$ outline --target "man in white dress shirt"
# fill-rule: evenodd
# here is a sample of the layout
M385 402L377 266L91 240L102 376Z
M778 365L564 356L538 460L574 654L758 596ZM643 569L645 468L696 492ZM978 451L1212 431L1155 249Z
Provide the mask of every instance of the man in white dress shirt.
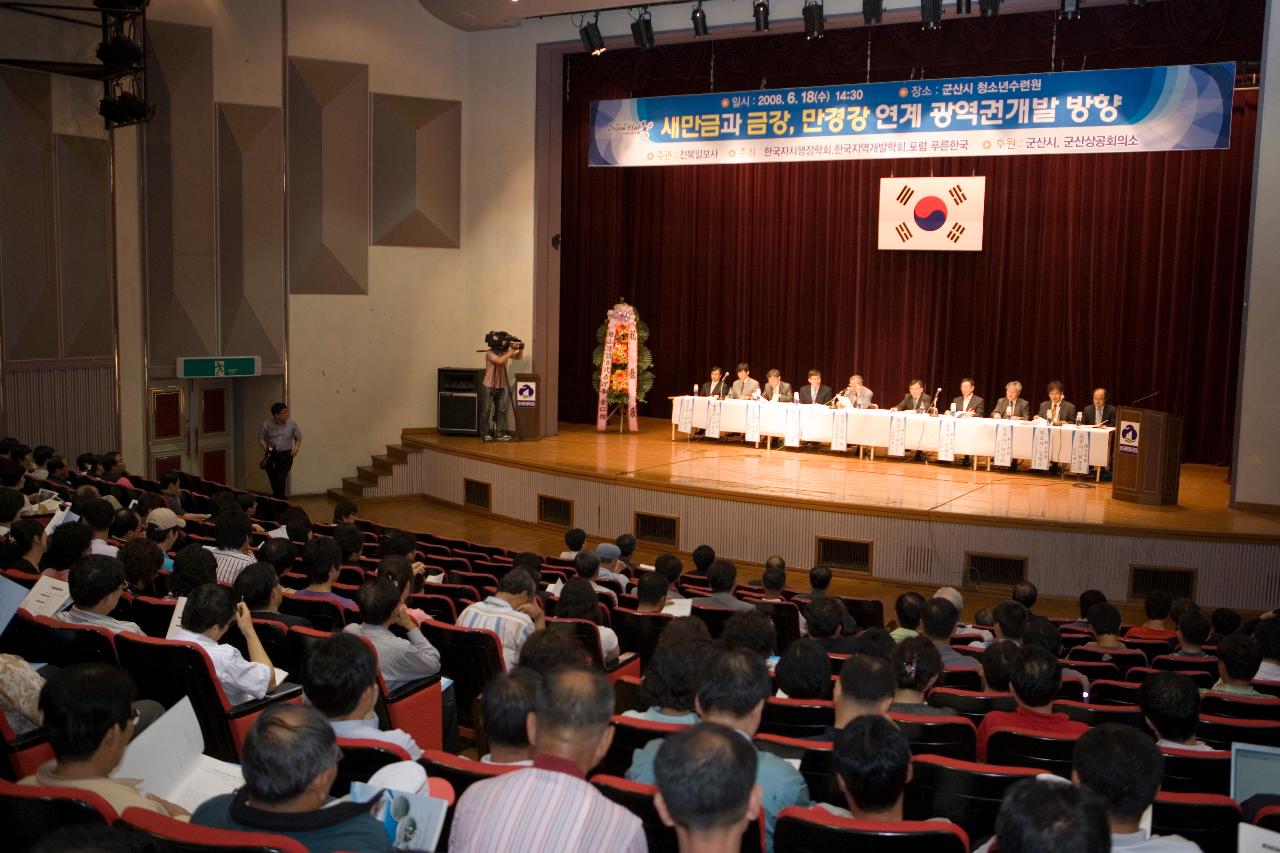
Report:
M243 602L236 602L231 590L216 583L201 585L191 593L184 608L180 626L174 629L172 640L196 644L202 648L211 659L217 676L228 702L233 706L262 698L277 687L276 671L255 631L250 610ZM247 661L235 647L221 641L233 622L242 632L249 654Z

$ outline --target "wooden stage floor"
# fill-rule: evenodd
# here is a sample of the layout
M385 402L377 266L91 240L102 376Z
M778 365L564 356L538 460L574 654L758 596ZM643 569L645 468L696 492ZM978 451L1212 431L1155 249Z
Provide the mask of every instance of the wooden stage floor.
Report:
M638 434L598 433L592 426L561 424L559 435L534 442L486 443L472 437L447 436L428 431L407 431L403 439L407 445L527 468L636 486L860 513L929 518L934 521L1058 527L1083 530L1105 528L1108 533L1267 542L1280 542L1280 515L1229 509L1225 468L1202 465L1183 465L1178 506L1152 507L1112 500L1110 485L1067 475L991 472L944 464L909 462L879 457L873 461L816 449L765 451L740 442L672 439L669 421L645 418Z

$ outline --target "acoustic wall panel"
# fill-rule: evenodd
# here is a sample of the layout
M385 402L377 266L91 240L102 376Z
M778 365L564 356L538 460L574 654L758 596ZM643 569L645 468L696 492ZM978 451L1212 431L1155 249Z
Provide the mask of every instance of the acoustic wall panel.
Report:
M11 365L4 371L7 400L5 434L18 436L31 443L48 443L67 459L84 452L100 453L120 447L119 425L114 364L108 359L86 360L81 367L39 367L16 369ZM127 460L136 465L140 460Z
M257 354L264 369L282 369L285 335L285 290L283 280L284 241L281 137L282 121L280 108L218 103L217 132L218 220L218 270L221 325L221 352L228 354Z
M212 34L211 28L152 21L148 25L149 76L147 93L156 106L155 118L143 125L145 137L146 199L146 302L149 374L171 377L177 357L218 354L215 266L215 217Z
M461 102L380 94L372 94L372 243L376 245L457 248L460 243Z
M366 65L290 57L288 73L288 144L289 286L292 293L329 294L363 294L368 292L369 191L369 146L368 69Z
M57 186L57 214L58 274L62 330L63 356L76 358L113 357L115 310L112 285L110 235L110 186L107 143L105 139L57 135L55 139Z

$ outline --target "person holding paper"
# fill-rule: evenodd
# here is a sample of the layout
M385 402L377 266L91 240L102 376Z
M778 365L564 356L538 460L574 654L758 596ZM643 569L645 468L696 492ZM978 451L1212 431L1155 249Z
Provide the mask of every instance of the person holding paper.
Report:
M382 741L402 747L415 762L423 753L409 733L397 729L379 730L375 709L379 696L378 675L378 658L365 642L356 636L337 634L313 643L307 653L301 675L305 697L310 704L324 715L338 738Z
M204 585L191 592L182 614L181 626L174 629L172 640L199 645L209 656L228 702L233 706L261 698L277 687L277 672L256 633L249 608L242 602L236 602L232 591L215 583ZM234 646L220 642L234 621L241 632L249 652L247 661Z
M367 639L377 651L379 668L389 690L393 691L415 680L432 676L439 672L441 666L439 653L424 636L416 620L408 614L402 601L400 590L392 580L385 578L364 583L357 593L357 599L364 622L345 625L344 632ZM403 639L391 633L389 628L393 623L405 631L408 639Z
M342 754L330 724L316 708L295 704L275 704L266 709L247 732L242 749L242 767L245 779L244 787L233 793L216 796L198 807L190 819L193 824L212 828L286 835L302 843L312 853L334 853L341 850L380 853L392 850L386 829L370 815L369 803L333 802L329 796Z
M70 667L45 685L40 694L40 710L43 716L44 730L55 756L55 761L40 767L36 773L21 780L18 784L77 788L99 795L119 813L133 806L171 817L185 818L188 814L182 807L140 794L133 780L110 778L134 734L138 717L131 704L135 688L128 674L116 667L105 664L83 664Z
M71 567L68 580L70 593L73 604L70 608L56 614L55 618L63 622L101 627L115 634L125 631L143 635L142 629L134 622L115 619L109 615L116 607L127 585L125 569L122 562L117 558L98 555L90 555L79 560Z
M848 386L837 395L837 402L840 408L868 409L876 407L872 402L875 393L864 385L862 376L855 374L850 376Z

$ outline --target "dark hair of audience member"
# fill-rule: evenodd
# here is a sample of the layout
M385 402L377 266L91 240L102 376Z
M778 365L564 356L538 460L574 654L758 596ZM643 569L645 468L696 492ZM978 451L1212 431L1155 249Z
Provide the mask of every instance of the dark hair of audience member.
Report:
M1138 704L1160 738L1181 743L1193 738L1199 720L1200 704L1200 692L1194 681L1182 672L1162 671L1152 674L1143 680L1138 692Z
M584 619L599 625L603 623L602 607L597 596L597 592L588 579L576 578L563 585L555 613L557 618L570 619Z
M108 531L110 537L116 539L123 539L137 531L141 524L139 517L132 509L120 509L114 513Z
M1235 633L1223 639L1217 646L1217 657L1222 667L1230 678L1241 681L1252 681L1261 665L1262 657L1260 646L1255 638L1243 633Z
M37 468L44 467L47 462L56 454L56 450L51 446L42 444L35 447L32 452L32 459Z
M999 810L996 821L996 838L1000 853L1107 853L1111 848L1111 833L1105 804L1099 796L1087 788L1055 781L1033 778L1019 781L1008 789Z
M1118 609L1108 602L1102 602L1091 607L1087 618L1091 628L1096 636L1109 635L1115 635L1119 633L1122 622L1121 615Z
M50 477L65 477L68 465L67 461L63 456L55 454L48 461L45 467Z
M108 596L124 587L125 581L125 571L123 565L119 559L102 555L90 555L81 558L72 565L68 578L71 597L76 606L83 609L92 608Z
M1014 585L1011 594L1011 599L1020 604L1028 611L1032 610L1038 599L1038 591L1034 584L1028 581L1023 580Z
M240 550L248 541L252 532L252 523L248 515L238 508L228 508L218 515L214 520L215 536L215 544L219 549L230 550Z
M807 621L810 635L817 639L824 639L836 636L843 624L845 613L838 600L831 598L824 597L810 600L805 608L805 617Z
M655 573L663 575L667 579L669 584L673 585L677 583L683 571L683 565L681 560L675 555L668 553L662 553L656 559L654 565L655 569Z
M1061 668L1057 656L1041 647L1024 645L1020 652L1011 663L1009 674L1011 688L1015 696L1031 707L1044 707L1050 705L1061 687Z
M987 691L1004 693L1010 690L1009 672L1012 662L1019 653L1020 649L1016 642L1009 640L995 640L983 652L981 659L982 672Z
M711 546L704 544L696 547L691 554L694 565L694 571L699 574L705 574L716 558L716 552Z
M775 668L775 678L778 688L790 698L799 699L829 699L831 695L832 675L831 659L824 648L813 640L801 639L792 643Z
M840 683L842 700L864 704L874 704L893 698L896 690L896 681L891 663L886 659L864 655L856 655L849 658L842 664L840 672Z
M1022 638L1023 646L1038 646L1052 653L1056 658L1061 652L1061 633L1059 628L1050 620L1042 616L1032 616L1027 625Z
M109 531L116 510L109 501L99 497L85 502L79 514L84 522L95 532L105 532Z
M301 677L304 693L308 702L329 718L341 717L351 713L358 705L365 691L377 681L377 656L364 640L350 634L339 632L309 644L303 663Z
M1029 611L1024 605L1016 601L1010 600L999 603L994 610L994 616L995 624L999 627L1002 637L1015 640L1021 639L1028 623Z
M857 635L853 642L852 647L855 654L862 654L876 656L889 660L897 644L889 633L881 628L869 628Z
M382 625L388 622L401 602L401 592L392 580L385 578L376 578L363 583L356 593L355 599L366 625Z
M721 638L726 647L748 649L765 658L771 657L775 652L777 634L775 625L770 617L757 610L736 612L726 621Z
M525 595L531 598L537 594L537 584L527 573L515 571L508 571L498 580L498 592L514 596Z
M100 663L71 664L45 683L40 692L38 703L43 719L43 731L57 759L62 762L79 762L89 760L98 749L103 738L113 726L124 731L133 715L131 705L136 693L132 678L123 670L111 665Z
M133 511L137 514L140 519L144 520L153 510L168 506L163 498L158 494L151 492L142 492L135 500L133 507Z
M761 582L761 586L768 592L779 593L786 587L786 571L785 562L779 556L772 556L766 561Z
M1087 620L1089 611L1094 605L1107 602L1107 598L1105 594L1099 590L1095 589L1089 589L1081 593L1078 598L1079 608L1079 614L1081 619Z
M593 579L597 575L600 564L600 558L594 551L580 550L573 558L576 573L578 577L586 579Z
M756 653L743 649L722 649L708 658L696 691L696 699L704 715L719 712L738 718L747 717L772 691L770 677L763 658Z
M49 537L48 547L41 561L40 568L58 571L67 570L78 560L85 556L92 542L93 536L92 531L86 526L73 523L64 523L56 528Z
M756 782L758 755L750 743L737 732L722 725L708 723L686 728L667 737L658 750L654 760L655 779L668 815L677 825L695 833L734 825L743 818L750 801L751 791Z
M1211 615L1211 621L1213 632L1221 638L1236 632L1240 628L1242 621L1240 614L1236 610L1229 608L1216 608Z
M1178 625L1182 617L1188 612L1199 612L1200 608L1189 597L1181 596L1173 599L1170 606L1169 614L1169 618L1175 626Z
M658 648L668 645L689 642L711 642L711 636L706 624L702 619L692 616L675 618L663 629L658 638Z
M899 627L910 630L917 630L920 623L922 610L925 603L924 597L916 592L907 592L899 595L895 602L895 612Z
M278 575L274 566L269 563L259 561L250 565L241 571L232 585L233 595L244 602L251 611L266 610L269 606L273 591L279 584Z
M881 715L871 714L857 717L836 734L832 751L836 771L848 794L859 809L872 812L882 812L892 808L903 794L910 774L911 750L907 738L893 721Z
M702 668L712 649L710 642L698 640L667 644L656 649L642 677L642 686L651 706L683 713L691 713L694 709L694 699Z
M520 650L519 665L543 676L560 667L572 665L582 665L587 659L587 654L574 636L562 631L551 629L546 629L533 632L527 639Z
M1260 621L1253 634L1253 639L1258 643L1260 656L1265 660L1280 660L1280 621L1273 618Z
M26 507L26 497L15 488L5 487L0 489L0 522L14 522Z
M322 584L329 581L332 571L338 568L341 563L341 549L331 537L316 537L306 542L302 549L301 567L310 584Z
M825 591L829 586L832 579L832 573L829 567L822 565L818 565L811 568L809 574L809 579L810 587L814 590Z
M379 539L379 556L384 558L388 556L399 556L411 558L417 553L417 542L413 535L403 530L395 529L388 529L383 531Z
M279 524L284 527L289 540L293 542L304 543L308 540L312 522L308 514L300 507L292 506L280 515Z
M39 520L31 519L21 519L10 525L8 537L0 537L0 567L7 568L13 568L32 548L45 530L45 524Z
M634 534L628 533L624 533L617 536L615 540L615 545L619 548L621 559L629 558L634 552L637 546L637 540Z
M300 797L321 774L338 763L342 754L331 726L318 710L307 705L278 703L269 706L253 723L246 735L242 746L241 761L246 790L253 801L266 804L286 804Z
M1087 730L1076 741L1073 756L1073 767L1081 783L1099 795L1106 804L1109 814L1124 821L1137 821L1154 800L1161 784L1165 761L1163 756L1148 734L1132 726L1118 723L1102 723Z
M210 551L197 544L191 544L178 551L174 558L174 567L169 577L169 593L175 597L187 597L197 588L205 584L216 583L216 559Z
M252 519L255 515L257 510L257 496L247 493L239 493L235 495L235 502L241 509L244 513Z
M146 595L153 594L152 585L163 568L164 555L159 546L147 538L130 540L119 547L118 557L122 564L129 587L136 592Z
M1144 602L1144 608L1147 618L1151 620L1162 620L1169 617L1172 606L1172 598L1169 593L1156 589L1147 595Z
M331 518L334 525L347 522L358 513L358 508L356 504L347 500L340 500L335 504Z
M289 538L270 537L257 550L256 555L258 560L271 564L274 568L277 574L282 576L292 570L297 560L297 548Z
M489 742L515 748L527 747L529 743L526 724L528 715L535 707L540 677L535 671L519 665L511 673L498 673L485 686L482 698L482 716L485 735Z
M893 668L896 684L899 689L923 692L934 686L940 678L943 666L940 654L933 642L923 637L905 639L895 647L890 661Z
M567 733L601 731L609 725L614 706L614 689L602 671L581 664L560 667L544 674L539 680L534 711L539 731Z
M669 592L669 581L665 576L656 571L642 573L637 583L638 604L651 606L659 603Z
M996 621L995 612L993 608L987 607L985 608L980 608L974 612L973 624L985 628L994 628Z
M737 573L736 566L730 560L716 559L706 571L706 578L712 593L730 593L735 589Z
M943 598L935 597L927 601L922 609L921 625L924 634L934 640L948 640L955 629L959 617L955 606L949 601Z
M194 633L201 634L215 627L229 624L234 619L236 600L231 590L216 583L207 583L195 589L188 595L181 619L181 627Z
M564 540L568 551L580 551L584 546L587 538L586 533L583 529L577 528L572 528L564 534Z
M364 540L363 534L354 524L342 523L337 525L333 533L333 539L338 544L341 555L341 562L349 563L359 557L362 551Z
M1212 626L1210 620L1198 609L1184 612L1177 624L1178 632L1186 642L1198 647L1205 643L1212 632Z

